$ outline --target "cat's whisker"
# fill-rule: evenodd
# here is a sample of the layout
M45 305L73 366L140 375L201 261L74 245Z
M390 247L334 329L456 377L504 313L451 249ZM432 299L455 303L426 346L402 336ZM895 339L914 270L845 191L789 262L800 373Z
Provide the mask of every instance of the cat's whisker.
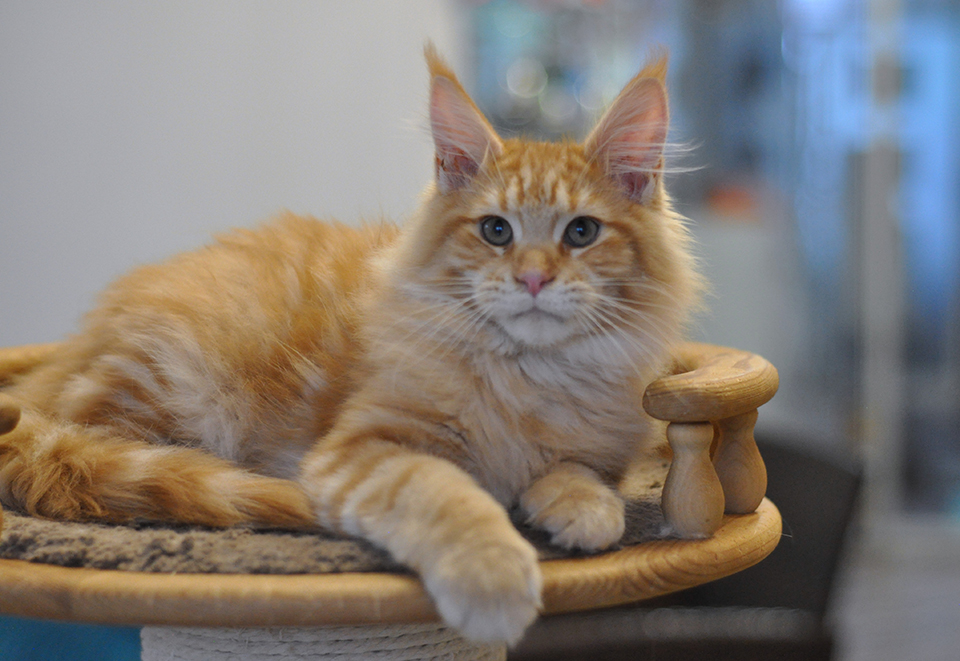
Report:
M604 304L614 309L635 314L651 310L657 310L672 311L676 309L675 306L668 303L660 303L647 300L642 300L624 299L601 294L596 297Z
M453 301L448 299L444 303L434 305L429 308L420 310L431 312L425 318L418 314L418 323L398 343L405 344L415 335L419 336L407 353L411 358L435 354L441 347L445 347L444 353L440 354L441 358L446 356L463 338L469 330L474 329L473 338L482 327L479 323L485 317L484 313L478 310L470 298ZM424 353L416 353L422 349ZM429 331L424 333L425 328Z
M599 310L585 310L581 310L581 314L591 322L598 330L599 335L608 335L611 330L622 336L630 345L634 344L634 338L629 337L623 330L618 328L605 319ZM618 342L611 343L625 359L625 364L630 367L636 372L640 373L636 365L636 355L628 351ZM610 364L614 364L617 361L611 356L609 356L609 344L604 344L600 347L608 356Z
M422 356L424 351L427 355L432 353L438 344L435 340L437 335L444 331L449 324L449 320L460 314L459 310L447 307L435 311L408 327L405 335L399 338L394 339L392 343L397 347L405 347L405 353L411 356ZM396 322L391 326L395 328L409 323L412 319L404 319ZM418 338L411 345L410 340L414 337Z
M645 327L639 324L642 323L655 327L661 334L665 333L667 329L659 318L655 315L647 314L642 310L627 308L619 304L608 303L600 308L620 323L641 332L651 332Z
M629 311L635 316L640 316L642 322L654 328L652 329L637 322L629 320L622 311L610 307L604 308L595 308L595 312L599 314L619 332L625 333L624 326L637 332L645 339L654 343L661 351L665 351L669 348L667 343L662 339L665 335L666 328L652 315L638 315L636 311Z
M615 329L625 340L636 348L637 352L637 356L647 370L655 369L658 364L662 361L663 357L669 354L670 346L655 334L651 333L644 333L642 338L628 332L622 328Z
M463 312L471 313L470 308L464 304L458 305L448 305L424 318L420 319L417 325L410 334L399 341L402 345L415 335L420 335L411 348L418 349L425 344L429 345L440 334L450 329L450 321L459 317L458 323L463 323ZM428 332L422 333L427 328Z
M616 336L630 348L630 353L633 359L630 363L635 373L641 378L648 377L651 372L655 370L665 352L666 348L658 338L650 336L644 332L641 337L619 326L615 320L606 320L611 325L612 331Z
M437 355L437 359L441 361L445 360L453 351L464 346L470 346L476 338L477 334L483 330L483 324L477 322L484 321L486 314L476 310L473 316L462 320L456 328L450 329L450 341L446 342L444 352ZM474 330L468 339L466 336L470 330Z
M649 309L676 310L675 296L675 289L663 283L644 281L636 281L624 280L619 282L612 279L606 279L599 283L599 287L619 286L628 286L638 290L636 294L648 294L642 298L628 298L616 296L600 291L597 296L608 301L615 301L628 307L634 306L638 309L644 308ZM653 298L659 299L659 301L650 300Z
M673 292L677 289L666 282L652 280L648 277L618 277L602 276L598 278L598 285L603 286L624 286L638 289L644 291Z

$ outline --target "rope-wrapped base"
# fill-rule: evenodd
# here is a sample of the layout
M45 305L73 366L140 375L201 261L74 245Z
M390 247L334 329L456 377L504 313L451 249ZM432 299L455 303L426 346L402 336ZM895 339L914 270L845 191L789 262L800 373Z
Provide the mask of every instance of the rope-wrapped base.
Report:
M146 627L141 630L142 661L278 661L282 659L357 661L369 659L388 661L505 661L507 649L501 645L479 645L466 640L453 630L438 623L426 624L379 625L340 627L304 627L228 629L224 628Z

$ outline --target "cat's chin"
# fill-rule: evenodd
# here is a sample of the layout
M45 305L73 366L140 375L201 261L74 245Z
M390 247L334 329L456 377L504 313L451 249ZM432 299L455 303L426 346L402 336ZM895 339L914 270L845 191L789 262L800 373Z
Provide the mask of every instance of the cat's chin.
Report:
M533 309L521 314L507 316L497 320L498 324L505 334L519 346L541 349L551 348L567 342L577 334L576 328L569 320L539 309Z

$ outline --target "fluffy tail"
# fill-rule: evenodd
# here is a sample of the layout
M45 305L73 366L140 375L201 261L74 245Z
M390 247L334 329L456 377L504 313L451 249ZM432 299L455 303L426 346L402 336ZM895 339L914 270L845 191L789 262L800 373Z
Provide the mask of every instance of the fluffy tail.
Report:
M316 526L308 500L299 486L290 481L256 475L205 452L191 448L153 445L121 438L103 429L54 420L28 408L20 409L16 402L0 393L0 500L5 505L41 517L65 520L94 520L120 523L136 519L218 526L246 523L285 527Z

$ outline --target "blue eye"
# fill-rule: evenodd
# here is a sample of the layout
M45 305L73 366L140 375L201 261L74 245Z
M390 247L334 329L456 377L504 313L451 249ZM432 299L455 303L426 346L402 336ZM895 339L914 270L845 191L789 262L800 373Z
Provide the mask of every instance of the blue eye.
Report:
M600 232L600 223L597 219L587 216L581 216L573 219L568 225L565 230L563 239L566 244L572 247L577 248L585 247L593 243L597 238Z
M513 237L513 231L511 226L507 220L498 216L486 216L480 220L480 233L485 240L492 245L500 247L505 246L511 242Z

